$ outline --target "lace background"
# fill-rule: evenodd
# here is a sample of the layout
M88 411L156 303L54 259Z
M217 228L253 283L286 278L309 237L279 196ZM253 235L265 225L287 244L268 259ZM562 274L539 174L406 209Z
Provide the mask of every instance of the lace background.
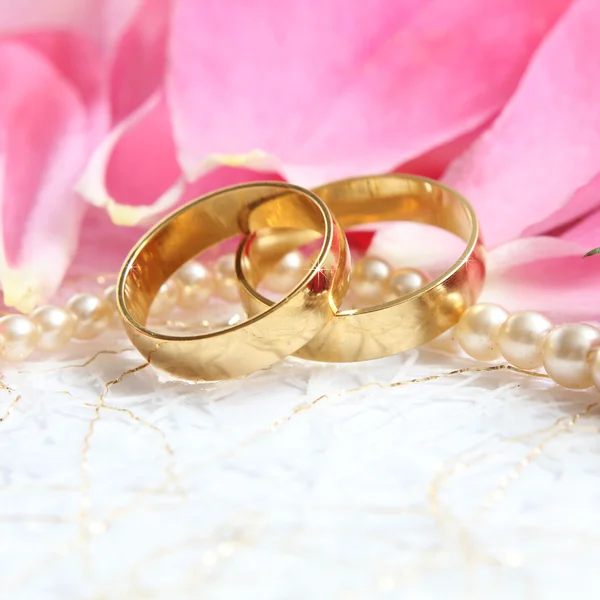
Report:
M426 348L358 365L326 365L289 359L271 369L237 381L193 385L159 379L116 329L93 344L72 344L62 357L4 367L0 400L0 597L5 598L243 598L247 600L412 598L532 598L597 597L600 548L600 409L596 392L570 392L544 380L504 370L482 372L474 361ZM464 367L468 372L431 378Z

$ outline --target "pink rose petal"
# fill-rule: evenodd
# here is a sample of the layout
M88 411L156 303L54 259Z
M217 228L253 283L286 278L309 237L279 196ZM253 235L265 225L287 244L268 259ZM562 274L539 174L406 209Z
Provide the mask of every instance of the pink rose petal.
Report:
M0 34L15 34L57 30L83 34L106 48L110 48L118 39L142 0L0 0Z
M164 95L157 93L148 100L138 109L114 128L106 137L94 154L77 186L78 191L92 204L106 208L114 222L121 225L134 225L166 210L174 205L182 197L185 185L176 157Z
M465 248L465 243L456 236L437 227L411 222L380 223L376 228L376 232L369 248L369 253L384 258L397 268L406 267L416 268L424 271L431 277L436 277L446 271L459 259Z
M143 0L135 13L117 46L111 74L112 112L114 122L118 122L139 107L162 85L165 69L167 36L171 4L170 0Z
M390 169L477 128L495 114L511 94L533 50L571 0L505 0L490 2L475 0L379 0L375 2L263 0L244 2L180 0L174 13L170 50L171 59L168 84L180 161L189 180L206 170L206 163L233 160L255 167L280 169L289 179L308 185L335 178Z
M88 206L81 227L81 234L77 251L68 273L68 277L92 277L109 273L116 277L117 273L134 244L146 233L148 227L117 227L111 220L107 212L99 207Z
M451 166L444 179L471 199L478 211L486 241L492 246L519 235L531 226L544 220L566 204L578 189L595 177L600 167L600 79L600 45L597 40L600 29L600 11L596 0L577 0L540 46L515 94L495 123L468 152ZM546 229L554 227L587 211L594 203L593 198L579 199L577 204L544 225Z
M193 182L188 183L182 197L181 202L188 202L200 196L221 188L256 181L284 181L279 174L270 172L259 172L244 168L222 166L212 170L202 177Z
M25 45L14 42L2 42L0 46L0 171L1 245L0 268L5 304L24 310L30 310L35 303L54 291L67 268L76 246L83 205L72 190L77 175L83 166L88 151L87 116L79 94L44 57Z
M510 310L536 310L551 316L557 322L588 320L600 320L600 262L599 257L582 258L583 250L579 244L555 238L536 237L514 240L489 253L488 274L481 301L497 302Z
M94 23L98 24L102 11L102 2L98 0L54 0L50 2L43 0L0 0L0 31L9 33L47 29L61 29L90 30Z
M570 201L561 209L543 221L529 228L525 233L529 235L535 235L542 234L549 231L554 235L559 235L565 238L584 243L586 239L577 239L578 233L570 234L566 236L562 236L561 234L568 230L584 216L589 215L600 207L600 172L591 181L577 190ZM580 232L579 227L575 231Z
M489 125L487 122L476 129L465 134L427 152L393 169L393 172L414 174L435 179L439 179L452 161L467 150L467 149Z
M77 186L78 190L86 200L97 206L106 208L113 222L119 225L131 226L144 223L182 203L219 187L259 179L265 179L266 175L246 170L221 168L210 172L193 182L185 182L176 158L169 115L163 93L159 92L146 101L141 107L114 128L96 150ZM278 175L270 174L270 178L281 179Z
M41 54L52 64L77 92L87 111L88 125L88 135L91 150L102 139L109 125L109 108L107 94L107 81L105 60L98 46L84 36L68 31L50 31L12 36L8 39L24 43Z
M559 321L600 320L600 257L582 258L585 249L578 243L551 237L538 237L515 240L499 246L488 254L486 281L480 300L501 304L511 311L524 310L536 310L547 314ZM464 249L464 242L442 230L413 223L394 223L379 226L368 250L369 254L384 257L396 267L406 266L422 269L431 277L436 277L448 269L458 258ZM593 225L600 234L600 216L595 216Z
M81 229L81 234L78 248L63 285L55 300L60 302L65 301L71 294L84 288L93 290L97 288L100 293L103 288L113 283L128 253L153 223L149 222L141 226L116 226L105 209L88 205ZM212 171L206 176L187 186L180 202L186 202L220 188L250 181L265 180L265 174L222 166ZM232 239L214 248L208 250L200 256L202 261L210 261L224 252L234 252L239 240ZM359 235L354 237L355 246L364 247L370 239L370 235ZM277 175L267 177L272 180L279 180ZM101 282L95 285L99 277Z
M560 236L565 240L574 242L578 244L587 251L600 247L600 208L594 212L590 214L565 232ZM600 178L596 178L595 191L600 192L598 185L600 182ZM595 193L595 198L598 198L598 193Z
M78 90L85 105L90 107L96 103L103 92L106 84L103 69L103 60L97 45L81 35L68 31L42 31L44 32L29 33L13 36L9 38L26 44L45 56L61 74L67 80Z

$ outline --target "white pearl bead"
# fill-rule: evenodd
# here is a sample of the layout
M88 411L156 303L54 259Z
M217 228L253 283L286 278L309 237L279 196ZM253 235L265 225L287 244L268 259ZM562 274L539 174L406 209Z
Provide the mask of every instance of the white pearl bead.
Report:
M156 318L164 316L171 312L177 304L179 299L180 287L178 283L175 279L170 279L161 285L158 292L155 297L149 311L149 316Z
M352 272L350 282L350 286L353 294L358 299L364 302L376 302L381 301L384 290L384 286L391 272L391 266L385 261L375 257L366 256L360 259L356 264Z
M0 337L3 341L2 358L8 361L17 361L26 359L36 348L40 335L38 327L31 319L24 315L16 314L11 314L0 318Z
M393 271L390 275L386 283L386 288L390 300L407 295L421 288L427 283L428 279L426 275L417 269L409 268L403 268Z
M239 302L240 298L239 294L237 277L235 269L235 256L232 254L226 254L217 259L214 264L217 286L217 290L220 296L228 302L234 303Z
M597 390L600 391L600 348L596 348L588 357L588 363L592 379Z
M300 251L294 251L285 255L265 277L262 282L265 288L277 293L285 293L291 291L294 287L308 272L308 261Z
M189 261L178 270L175 276L180 285L180 290L178 302L181 307L187 309L192 309L197 308L206 303L215 290L215 282L212 273L199 262L195 261Z
M588 363L588 355L593 347L600 342L600 331L594 327L584 324L567 324L556 328L547 336L543 348L543 364L548 375L556 382L564 387L575 389L585 389L590 387L594 384Z
M74 315L75 321L75 329L73 335L76 339L85 340L95 337L104 331L108 326L112 318L112 313L110 305L105 301L92 294L79 294L72 297L67 304L67 309Z
M117 305L117 298L116 285L111 285L105 289L103 295L103 299L110 305L111 309L115 312L118 310Z
M474 359L482 361L492 361L501 357L498 342L498 336L501 327L510 314L503 308L497 305L489 303L481 303L470 307L463 314L456 327L456 334L459 342L464 351Z
M62 308L54 306L42 306L33 311L31 318L37 325L40 332L40 336L38 346L41 350L48 351L53 351L62 349L71 339L73 335L75 327L75 320L72 314L68 311Z
M501 354L509 363L519 368L533 370L542 366L542 349L546 337L553 327L551 321L544 316L534 311L521 311L512 315L505 321L500 330L498 341Z

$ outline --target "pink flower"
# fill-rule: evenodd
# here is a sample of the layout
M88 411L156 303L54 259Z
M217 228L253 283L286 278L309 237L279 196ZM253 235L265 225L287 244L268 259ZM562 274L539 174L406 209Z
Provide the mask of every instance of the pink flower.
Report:
M52 293L60 282L77 249L80 228L87 206L74 188L93 150L109 129L111 106L108 85L119 41L124 39L135 20L135 1L128 0L110 3L99 0L59 0L51 2L36 0L15 3L11 0L1 0L0 5L0 272L5 304L27 310Z
M595 244L600 200L595 192L600 176L600 43L597 38L600 16L595 0L377 0L373 2L265 0L81 0L29 1L16 8L13 0L0 0L0 88L0 164L3 168L1 277L6 303L25 309L54 292L75 256L78 231L83 232L74 270L114 267L144 225L172 207L214 187L249 179L283 177L308 186L341 177L399 169L441 177L469 197L478 211L491 252L491 289L512 308L516 295L531 308L544 308L584 319L596 315L590 286L600 287L600 270L594 257L581 262L583 251ZM562 236L540 237L560 229Z

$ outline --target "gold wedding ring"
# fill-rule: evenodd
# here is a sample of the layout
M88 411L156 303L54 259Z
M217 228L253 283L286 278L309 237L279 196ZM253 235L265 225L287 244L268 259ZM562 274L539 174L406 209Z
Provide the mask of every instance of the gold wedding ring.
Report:
M339 362L363 361L392 355L418 346L432 340L457 323L461 315L479 296L485 278L485 252L480 238L478 221L470 204L453 190L432 180L414 176L391 174L345 180L325 185L314 190L330 209L342 227L385 221L409 221L430 224L452 232L467 243L464 252L447 272L417 291L403 297L372 307L340 311L314 338L294 354L299 357L313 360ZM255 290L275 262L302 242L314 238L313 233L303 240L301 232L258 231L241 243L236 256L243 304L249 316L258 314L273 303ZM252 215L259 220L261 212L269 209L265 206L257 209Z
M188 204L159 223L136 245L124 263L117 285L117 303L126 331L133 344L152 365L176 377L189 380L214 380L238 377L269 366L295 352L315 337L322 328L334 318L345 295L349 278L349 256L344 233L322 201L313 193L292 185L281 183L254 183L220 190ZM321 250L313 266L300 283L281 300L246 321L221 331L185 337L177 337L154 332L145 327L150 307L160 287L179 267L205 249L233 236L250 233L265 228L297 228L311 230L323 237Z

